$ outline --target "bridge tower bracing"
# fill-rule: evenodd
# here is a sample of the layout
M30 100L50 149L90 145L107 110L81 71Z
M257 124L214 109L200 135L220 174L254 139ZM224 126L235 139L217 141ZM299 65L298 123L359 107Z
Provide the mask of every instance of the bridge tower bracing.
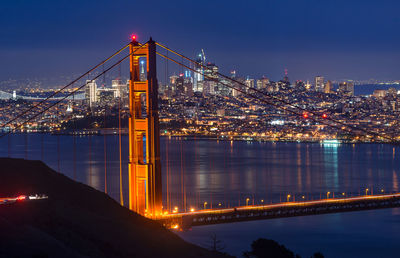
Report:
M146 44L142 45L135 40L130 43L130 68L129 101L130 112L129 123L129 208L139 214L154 218L162 214L162 187L161 174L160 151L159 123L158 104L158 85L156 73L156 44L151 38ZM147 71L147 80L140 80L140 60L146 59ZM144 101L145 101L146 112L142 112Z

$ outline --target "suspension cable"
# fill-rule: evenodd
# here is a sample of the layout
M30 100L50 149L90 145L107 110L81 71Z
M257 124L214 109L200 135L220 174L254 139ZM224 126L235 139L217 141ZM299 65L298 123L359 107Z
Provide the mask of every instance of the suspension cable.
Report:
M0 127L0 128L4 128L5 126L9 125L16 120L34 109L50 99L56 95L72 85L87 75L88 75L102 65L107 62L115 56L122 52L122 51L128 47L130 43L129 43L113 54L98 64L96 65L86 72L69 83L53 93L35 105L22 112L12 119L8 121Z
M40 115L47 111L51 108L57 105L86 86L87 84L85 83L57 101L49 106L38 112L28 119L21 123L15 128L1 135L0 134L0 138L12 133L13 130L20 128ZM147 42L143 44L139 44L139 48L125 56L121 59L99 74L92 79L92 81L93 81L100 77L105 73L106 73L125 60L132 55L141 48L149 42Z

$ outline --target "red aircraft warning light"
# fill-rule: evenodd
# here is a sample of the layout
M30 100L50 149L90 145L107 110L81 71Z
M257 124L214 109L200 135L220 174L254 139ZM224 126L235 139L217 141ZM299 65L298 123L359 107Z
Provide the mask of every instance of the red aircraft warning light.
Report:
M303 118L307 119L309 117L308 113L303 113Z
M134 35L131 35L131 39L132 41L136 41L136 37L137 39L136 35L132 34Z
M326 113L323 113L322 116L322 118L326 119L328 117Z

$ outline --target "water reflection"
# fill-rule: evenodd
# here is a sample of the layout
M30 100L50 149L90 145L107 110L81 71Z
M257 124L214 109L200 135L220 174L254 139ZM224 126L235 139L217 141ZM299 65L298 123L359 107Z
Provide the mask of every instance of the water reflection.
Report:
M325 178L325 184L329 186L333 186L335 190L339 189L338 160L338 149L340 145L338 144L324 144L322 145L324 156L323 155L324 163L324 169L326 177Z
M315 199L329 191L339 194L343 192L350 193L358 193L367 187L392 191L399 191L397 172L400 168L400 159L392 145L366 144L331 146L307 143L251 143L236 141L183 140L172 137L161 139L161 153L163 177L164 207L178 206L181 211L183 194L186 193L187 207L201 208L203 201L215 204L220 202L224 205L244 203L249 196L257 203L262 199L267 203L284 200L287 193L291 193L297 200L303 195L310 199ZM7 156L9 152L14 157L23 158L27 154L30 159L41 159L42 155L45 162L54 169L58 170L58 154L61 157L60 164L61 172L73 179L73 142L71 136L29 135L27 141L24 135L12 135L9 140L13 143L9 151L7 138L1 139L0 156ZM76 179L97 189L103 191L105 186L103 136L76 137L77 148ZM117 136L107 136L107 184L108 192L114 199L119 200L119 152ZM128 198L128 138L124 135L122 149L123 171L123 185L124 199ZM62 146L59 154L57 148L57 138ZM29 142L29 148L25 148L25 142ZM181 181L186 182L183 189ZM170 194L167 199L167 188Z

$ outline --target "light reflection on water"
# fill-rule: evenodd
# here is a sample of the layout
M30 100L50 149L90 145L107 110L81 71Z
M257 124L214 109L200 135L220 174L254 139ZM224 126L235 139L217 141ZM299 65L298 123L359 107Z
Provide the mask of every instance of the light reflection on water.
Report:
M327 191L340 193L357 194L368 188L379 190L384 188L386 192L398 191L398 176L400 156L396 154L396 148L390 145L370 144L346 145L324 145L308 143L274 143L215 141L209 140L187 140L172 137L161 139L161 150L163 174L163 190L166 191L166 175L167 165L170 173L171 206L178 206L182 211L182 181L184 181L188 206L200 208L205 201L211 204L221 203L225 206L230 206L245 202L245 198L250 198L251 202L259 203L262 198L266 202L276 202L288 194L297 197L305 195L310 199L325 195ZM104 191L105 185L104 136L92 136L76 137L76 176L73 172L74 168L73 159L74 142L72 136L62 136L31 134L26 139L25 135L11 135L12 148L10 152L13 157L24 158L26 154L29 159L41 159L43 154L44 162L57 171L58 167L57 137L60 141L60 171L70 177ZM119 200L119 162L118 139L116 135L106 136L107 146L107 191L114 199ZM124 198L127 200L128 138L124 135L122 150L124 189ZM8 138L1 139L0 156L8 156ZM166 149L168 149L168 163L166 159ZM26 141L30 144L25 148Z
M184 140L180 138L161 138L161 154L163 170L163 191L166 192L166 177L167 165L170 172L171 207L177 206L182 210L181 167L184 172L185 190L187 197L187 208L193 207L200 208L206 202L216 208L219 202L223 206L244 205L246 198L250 198L249 203L259 203L262 198L267 203L286 199L286 195L290 194L299 200L303 194L309 199L324 197L328 191L337 195L344 192L348 195L364 193L366 188L387 192L399 191L398 178L400 159L398 148L390 145L372 144L343 144L334 146L306 143L259 143L201 140ZM291 249L309 257L312 251L321 250L330 257L358 257L361 252L352 250L350 244L357 247L352 238L359 237L371 249L383 244L387 245L385 258L389 256L388 250L395 250L399 240L398 233L400 216L399 209L306 217L202 227L180 234L185 238L200 245L214 231L221 235L227 243L228 251L237 254L247 248L252 240L258 237L270 237L288 245ZM10 152L12 157L39 159L43 156L44 162L54 169L58 170L57 138L60 142L60 171L73 179L73 166L73 138L69 136L39 135L12 135ZM76 180L90 185L104 192L105 185L104 152L104 136L99 136L76 137ZM119 202L119 162L118 135L106 136L107 146L107 193ZM128 138L124 135L122 150L124 189L124 199L127 200L128 185L127 178ZM0 156L8 156L8 137L0 139ZM362 253L364 257L376 257L373 249ZM347 256L337 250L338 245L349 252ZM165 157L168 148L168 163ZM166 194L164 194L164 204L166 204ZM30 146L25 147L26 139Z

